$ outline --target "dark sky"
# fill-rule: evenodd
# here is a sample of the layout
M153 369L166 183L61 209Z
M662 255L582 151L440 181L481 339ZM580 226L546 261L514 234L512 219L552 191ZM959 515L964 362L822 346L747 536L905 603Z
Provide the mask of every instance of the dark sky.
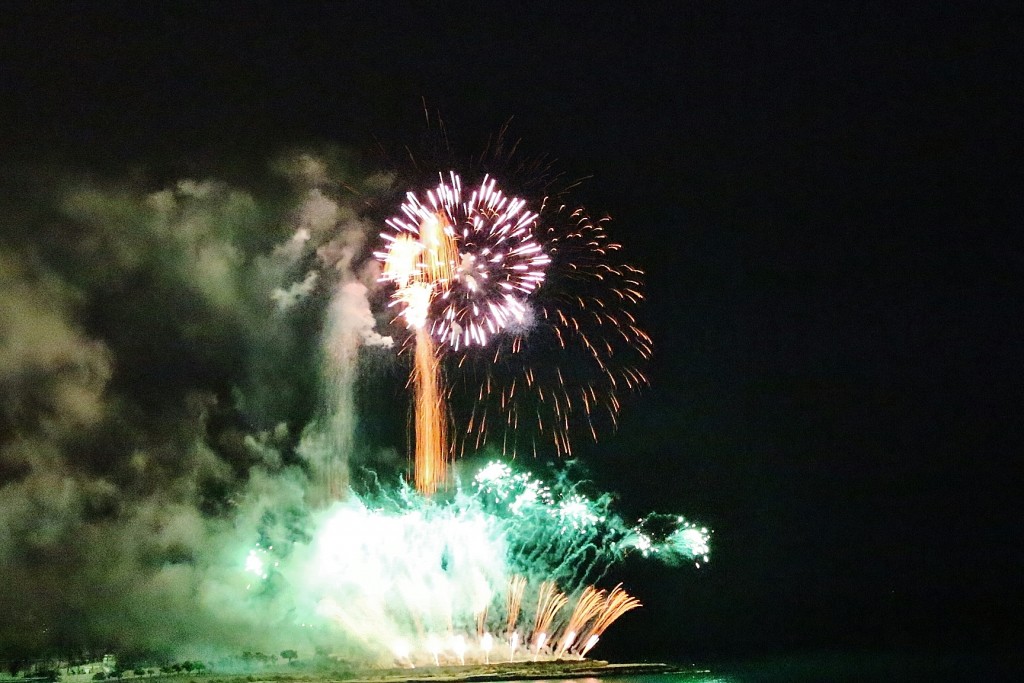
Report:
M701 572L636 569L633 579L658 631L624 623L610 649L667 656L840 647L969 649L1020 643L1024 591L1020 517L1024 249L1020 237L1021 11L1010 3L804 3L620 3L467 4L423 3L415 10L384 3L24 3L5 7L0 25L0 151L7 164L48 156L102 169L177 163L188 157L261 156L290 143L326 140L369 150L376 140L398 149L424 135L422 99L443 117L454 143L471 152L508 119L528 150L550 154L569 175L592 176L579 194L593 210L612 213L615 232L648 275L647 321L656 343L651 389L625 407L620 434L589 451L593 470L636 508L680 509L715 527L716 558Z

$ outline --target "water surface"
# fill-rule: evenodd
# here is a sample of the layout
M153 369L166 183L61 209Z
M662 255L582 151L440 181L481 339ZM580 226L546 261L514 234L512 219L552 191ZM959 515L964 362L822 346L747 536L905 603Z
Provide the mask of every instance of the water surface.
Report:
M924 656L878 655L816 655L818 656L787 657L689 666L690 671L683 673L568 679L549 679L530 683L802 683L816 683L874 681L910 681L924 683L954 681L981 683L1024 682L1024 669L1021 658L1002 658L970 655Z

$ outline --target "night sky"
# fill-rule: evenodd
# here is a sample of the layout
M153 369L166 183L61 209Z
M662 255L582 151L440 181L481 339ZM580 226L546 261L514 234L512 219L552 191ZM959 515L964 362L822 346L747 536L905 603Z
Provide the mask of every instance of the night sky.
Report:
M46 162L105 172L166 177L228 160L241 169L292 145L334 143L371 154L380 146L399 156L425 136L423 105L444 120L452 144L472 154L511 117L510 134L529 153L550 155L569 177L590 177L576 194L592 210L613 216L612 231L647 274L648 298L643 315L656 344L649 389L625 404L618 434L582 451L597 481L619 492L626 509L679 509L716 529L713 563L698 571L629 567L622 574L648 607L619 625L603 656L690 658L831 649L980 651L1018 646L1022 632L1024 552L1020 530L1023 307L1020 187L1021 12L1010 4L935 3L943 9L897 9L893 3L644 3L612 9L594 3L424 4L417 9L362 3L21 3L5 7L0 22L0 162L8 179L27 163Z

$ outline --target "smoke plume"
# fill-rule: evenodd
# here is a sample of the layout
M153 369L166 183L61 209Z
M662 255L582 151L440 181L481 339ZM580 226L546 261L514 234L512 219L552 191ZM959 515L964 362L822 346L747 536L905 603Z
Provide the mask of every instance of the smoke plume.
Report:
M378 334L367 298L376 280L364 249L372 225L358 214L367 197L387 188L387 178L357 173L334 162L303 153L277 162L268 181L280 190L269 194L209 178L185 179L158 187L139 180L69 179L51 171L4 182L23 188L0 208L0 509L0 658L103 650L211 654L248 648L301 647L305 634L259 626L269 622L292 623L264 600L257 610L245 599L244 562L249 545L291 514L301 517L344 489L357 426L353 397L360 346L388 346L391 340ZM325 381L320 374L321 359L330 369Z

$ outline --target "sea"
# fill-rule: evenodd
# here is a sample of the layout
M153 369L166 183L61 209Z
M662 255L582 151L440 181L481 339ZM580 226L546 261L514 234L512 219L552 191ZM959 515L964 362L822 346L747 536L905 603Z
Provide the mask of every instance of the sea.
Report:
M662 674L576 679L547 679L543 682L533 681L529 683L788 683L918 682L925 683L952 681L976 683L1024 683L1024 656L941 655L937 656L871 655L843 655L792 656L724 663L677 665L683 672Z

